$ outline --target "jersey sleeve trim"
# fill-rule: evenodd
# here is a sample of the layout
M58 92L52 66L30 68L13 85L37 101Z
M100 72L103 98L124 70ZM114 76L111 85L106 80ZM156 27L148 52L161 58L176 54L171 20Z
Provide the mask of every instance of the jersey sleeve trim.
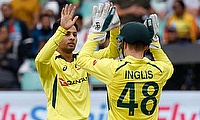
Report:
M52 90L53 94L52 103L52 107L55 108L56 101L57 91L57 75L56 75L53 86L53 92Z

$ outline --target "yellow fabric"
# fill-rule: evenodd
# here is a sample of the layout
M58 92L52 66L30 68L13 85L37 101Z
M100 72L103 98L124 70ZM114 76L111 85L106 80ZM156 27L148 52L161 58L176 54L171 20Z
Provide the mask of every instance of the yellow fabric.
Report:
M174 14L170 16L166 22L166 28L170 26L176 25L175 26L175 27L177 31L179 37L182 38L191 38L191 42L194 43L196 42L198 32L198 28L195 18L191 15L189 13L185 12L183 16L183 17L180 18L178 17ZM164 42L167 43L168 43L168 39L167 32L166 30Z
M152 61L145 57L142 59L137 59L131 56L127 56L124 60L104 59L100 60L92 57L93 51L92 51L96 43L90 40L86 42L79 55L77 63L85 70L96 78L100 80L106 84L108 93L108 109L109 107L108 116L108 120L158 120L158 106L162 89L168 79L172 76L173 72L173 66L172 64L162 49L150 49L156 61Z
M38 0L12 0L10 3L13 9L14 14L13 15L17 18L24 20L28 26L32 25L33 23L33 16L35 13L39 13L40 9L40 5Z
M74 62L68 62L60 56L60 54L56 51L57 47L55 43L60 43L63 37L67 31L63 27L59 27L55 34L52 36L41 50L35 59L36 67L38 71L43 88L48 100L47 107L48 112L47 119L50 120L87 120L90 112L90 98L88 80L88 73L82 69L76 64L77 60L77 55L74 54ZM110 49L108 48L100 52L94 52L94 56L98 58L107 57L117 57L118 55L115 48L117 41L113 39L110 44ZM111 48L113 52L110 52Z

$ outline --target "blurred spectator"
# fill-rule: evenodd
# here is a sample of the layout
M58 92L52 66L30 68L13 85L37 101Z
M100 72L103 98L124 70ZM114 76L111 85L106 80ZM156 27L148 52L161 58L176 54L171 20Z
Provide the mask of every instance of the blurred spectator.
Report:
M200 5L199 8L197 19L198 26L199 30L198 37L197 37L199 44L200 42ZM199 2L200 2L200 1L199 0Z
M4 43L5 48L8 53L6 54L10 56L9 57L16 59L14 58L16 57L12 57L17 55L12 55L16 53L14 52L13 51L13 40L12 42L9 38L9 31L7 27L8 26L6 26L2 24L0 24L0 34L1 38L0 36L0 42L3 43Z
M132 21L142 22L143 23L144 21L149 15L150 14L155 12L153 8L152 8L150 4L150 0L127 0L129 1L125 0L126 1L122 0L109 0L114 3L114 4L117 8L119 16L120 16L121 22L122 24Z
M30 54L29 55L30 58L35 58L40 49L42 48L47 41L52 35L51 22L51 16L48 14L41 14L40 19L41 27L42 25L41 29L37 29L37 28L32 32L32 36L34 40L34 42L32 44L32 49Z
M25 22L20 19L15 19L13 13L14 15L12 8L9 4L3 4L1 7L2 12L4 19L1 23L2 24L8 27L9 31L9 38L12 42L13 40L13 47L12 52L14 53L12 57L19 60L20 64L21 64L26 56L27 53L29 48L29 43L32 42L30 38L30 34L27 26Z
M178 38L179 40L178 35L176 28L173 26L169 26L167 29L166 27L167 31L166 29L168 36L168 44L175 43L177 43L178 40L179 42Z
M193 15L195 17L199 16L198 15L198 13L200 5L200 1L198 0L191 0L193 1L189 0L181 0L185 3L185 7L186 11ZM167 0L166 3L167 9L166 10L169 14L173 13L173 5L176 0Z
M5 4L10 2L12 0L0 0L0 6L1 8L2 4ZM3 16L1 10L0 11L0 21L4 20L3 19Z
M41 12L41 14L47 14L51 16L51 24L54 25L52 24L56 21L54 20L60 19L58 17L60 13L59 12L59 6L57 2L55 1L47 1L43 6Z
M198 27L195 19L191 14L186 11L185 5L183 1L179 0L178 0L174 2L173 7L174 13L171 15L169 17L166 22L164 37L164 44L168 44L169 42L168 28L173 27L175 28L178 35L178 40L177 38L176 42L181 43L196 43L197 35L198 31Z
M75 49L74 52L79 52L83 46L85 42L87 39L88 33L88 29L84 27L83 21L83 17L80 13L76 13L78 14L75 14L75 16L79 16L78 20L76 22L77 26L78 24L77 38L77 44Z
M0 28L0 60L0 90L9 90L20 89L20 85L18 80L17 73L19 66L18 61L15 59L9 57L8 51L11 49L12 45L12 40L11 42L8 38L8 31L6 27L1 25Z
M10 3L11 7L12 6L14 14L13 14L16 18L24 20L28 26L29 30L33 30L36 26L38 22L39 18L40 9L41 7L38 0L12 0Z

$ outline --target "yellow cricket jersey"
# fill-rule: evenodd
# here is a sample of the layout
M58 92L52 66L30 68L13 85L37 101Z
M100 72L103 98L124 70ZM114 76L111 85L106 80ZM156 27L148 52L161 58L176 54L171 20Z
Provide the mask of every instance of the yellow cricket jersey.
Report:
M194 17L190 14L186 12L185 12L181 18L176 16L175 14L172 14L168 19L166 23L166 26L173 26L173 24L176 28L178 34L180 38L191 38L191 42L194 43L196 42L198 31L198 26ZM168 42L168 38L169 37L165 36L166 37L164 42L168 43L166 42Z
M60 42L67 31L63 27L59 27L55 34L51 37L45 45L38 54L35 60L36 65L44 91L47 97L48 102L47 105L47 109L48 113L47 118L49 120L87 120L90 112L90 99L88 79L88 73L84 70L77 66L76 61L77 63L77 58L78 54L73 54L73 61L71 62L66 61L56 50L58 46L55 44ZM93 56L99 59L103 57L111 57L116 58L118 55L116 48L117 43L116 38L120 30L116 30L111 33L111 40L108 48L94 53Z
M174 70L172 64L162 49L150 49L154 57L155 61L152 61L145 57L142 59L138 59L131 56L126 56L124 60L104 59L100 59L92 58L93 51L92 50L97 43L93 41L87 41L81 51L77 62L80 67L86 70L90 74L105 83L107 87L108 97L108 120L158 120L158 106L162 89L166 82L172 75Z

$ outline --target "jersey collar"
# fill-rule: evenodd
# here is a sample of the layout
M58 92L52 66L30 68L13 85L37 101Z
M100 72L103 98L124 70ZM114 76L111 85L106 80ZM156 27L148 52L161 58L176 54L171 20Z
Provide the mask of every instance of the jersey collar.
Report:
M70 62L68 61L61 55L60 54L58 51L55 51L55 60L58 58L64 59L66 62ZM78 53L75 53L75 55L73 52L72 60L73 62L75 58L76 60Z

